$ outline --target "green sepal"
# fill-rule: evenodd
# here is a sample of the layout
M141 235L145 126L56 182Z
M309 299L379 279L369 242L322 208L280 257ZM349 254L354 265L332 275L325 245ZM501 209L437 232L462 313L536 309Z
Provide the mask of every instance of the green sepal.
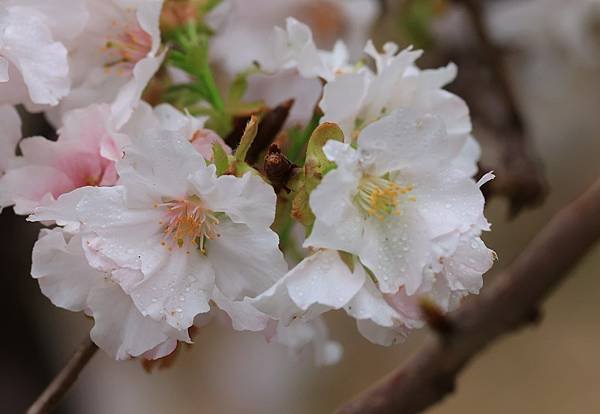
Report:
M293 180L288 185L296 192L292 204L292 216L310 230L311 229L315 219L314 215L309 206L309 198L311 193L321 181L323 176L336 167L335 163L327 159L323 151L323 147L327 141L332 140L343 142L344 138L344 134L337 124L331 123L323 123L316 128L309 139L307 147L306 160L302 172Z

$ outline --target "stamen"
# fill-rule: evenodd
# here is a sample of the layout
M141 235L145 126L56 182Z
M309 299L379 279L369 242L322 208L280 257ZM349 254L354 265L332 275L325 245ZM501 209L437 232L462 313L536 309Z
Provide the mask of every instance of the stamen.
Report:
M373 216L382 221L387 217L391 215L401 215L401 211L399 207L399 197L412 191L413 185L402 186L388 179L382 177L364 176L360 181L355 200L360 209L369 216ZM409 197L409 199L414 199L414 197Z
M213 212L203 206L202 202L197 198L193 197L189 199L173 201L156 205L156 207L165 210L165 217L159 222L163 229L163 239L160 243L171 251L174 247L181 248L186 248L187 252L193 249L198 249L202 254L206 254L206 240L211 240L218 237L217 228L219 221Z
M137 24L126 29L116 36L107 40L102 49L105 52L110 52L111 59L104 65L106 69L116 68L117 72L129 72L134 68L135 64L147 56L151 49L152 45L152 37Z

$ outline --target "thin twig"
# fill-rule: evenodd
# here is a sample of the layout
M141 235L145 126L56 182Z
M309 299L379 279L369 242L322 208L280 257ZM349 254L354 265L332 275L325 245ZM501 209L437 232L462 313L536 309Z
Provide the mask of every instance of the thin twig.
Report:
M83 369L98 349L98 347L90 340L89 335L78 347L71 358L38 398L29 408L26 413L29 414L42 414L51 413L62 399L74 383Z
M410 414L420 412L439 401L454 390L456 376L466 364L486 346L499 337L538 319L540 302L568 275L569 271L590 249L600 238L600 179L578 199L558 213L506 271L498 275L493 285L472 301L466 303L455 312L448 315L448 322L453 328L452 332L444 337L434 335L405 365L340 409L339 414L378 414L395 413Z

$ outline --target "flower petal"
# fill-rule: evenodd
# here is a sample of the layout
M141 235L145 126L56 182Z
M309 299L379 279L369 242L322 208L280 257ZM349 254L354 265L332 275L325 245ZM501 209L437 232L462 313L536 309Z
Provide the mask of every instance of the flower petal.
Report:
M316 218L311 234L304 242L304 246L320 247L346 251L352 253L359 253L364 225L364 220L353 199L358 187L359 176L342 168L339 168L328 173L317 187L310 195L309 204Z
M225 296L233 300L240 300L247 296L252 298L270 287L287 272L287 265L278 247L279 242L276 233L265 227L261 229L255 228L225 220L220 223L217 228L219 235L216 239L207 241L207 258L215 270L216 284Z
M442 120L436 116L407 109L400 109L367 126L361 133L358 139L358 147L365 162L374 162L374 174L379 175L398 170L415 172L436 170L442 168L451 161L458 148L454 149L450 144Z
M272 187L259 177L249 172L245 174L240 178L230 175L224 175L216 178L216 168L212 165L204 169L199 170L189 178L206 207L215 212L224 212L234 223L242 223L252 227L262 228L269 227L273 222L275 216L276 196Z
M380 290L385 293L395 293L402 285L406 286L407 291L412 294L418 289L422 282L423 276L423 270L430 260L432 248L431 236L427 232L427 224L413 208L406 208L400 216L389 216L383 221L373 218L369 219L365 228L364 241L359 255L361 262L375 275Z

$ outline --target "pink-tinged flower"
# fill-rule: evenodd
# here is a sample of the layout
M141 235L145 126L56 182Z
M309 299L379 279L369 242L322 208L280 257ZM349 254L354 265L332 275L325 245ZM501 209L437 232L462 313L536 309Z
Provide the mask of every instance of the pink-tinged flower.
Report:
M57 22L52 20L56 16L50 16L45 13L46 9L39 9L35 1L27 2L8 0L1 0L0 5L0 104L12 104L29 103L52 105L58 104L59 100L68 94L70 89L69 67L67 57L68 53L65 45L57 40L53 29ZM80 8L76 6L70 10L70 14L78 14ZM61 8L63 2L56 7Z
M165 323L143 316L135 306L132 300L113 279L110 272L99 271L90 267L84 253L79 235L71 235L58 228L51 230L43 230L33 249L32 276L38 280L41 290L56 306L73 311L83 311L94 319L94 325L90 333L91 339L113 358L118 360L141 356L151 359L162 358L173 351L178 341L190 341L187 330L177 331Z
M55 123L59 123L61 115L70 109L83 107L95 103L112 103L117 128L123 126L131 115L137 104L145 87L162 62L165 53L159 53L160 41L159 22L162 0L137 0L125 2L114 0L87 0L85 4L90 14L90 18L83 33L69 45L70 54L69 59L72 81L72 91L61 103L59 114L53 113L52 118Z
M278 246L278 237L270 228L274 218L276 197L272 188L256 175L248 173L242 177L216 176L214 165L207 165L202 157L181 133L165 130L147 130L144 135L132 139L132 145L124 147L125 157L117 163L119 185L112 187L87 187L65 194L50 206L37 208L32 221L54 221L80 231L86 255L91 265L98 270L111 272L112 277L131 298L142 314L158 321L164 321L177 330L189 328L197 315L208 313L211 299L229 313L236 326L263 330L268 318L256 311L256 320L237 320L237 314L247 317L253 316L243 312L231 302L240 302L265 290L288 270Z
M46 204L57 198L62 194L84 186L105 186L115 184L117 179L115 163L122 155L121 146L128 142L128 137L117 131L109 105L93 105L86 108L72 111L66 114L57 142L41 137L27 138L21 142L20 147L22 153L0 181L0 190L14 207L17 214L29 214L40 205Z

